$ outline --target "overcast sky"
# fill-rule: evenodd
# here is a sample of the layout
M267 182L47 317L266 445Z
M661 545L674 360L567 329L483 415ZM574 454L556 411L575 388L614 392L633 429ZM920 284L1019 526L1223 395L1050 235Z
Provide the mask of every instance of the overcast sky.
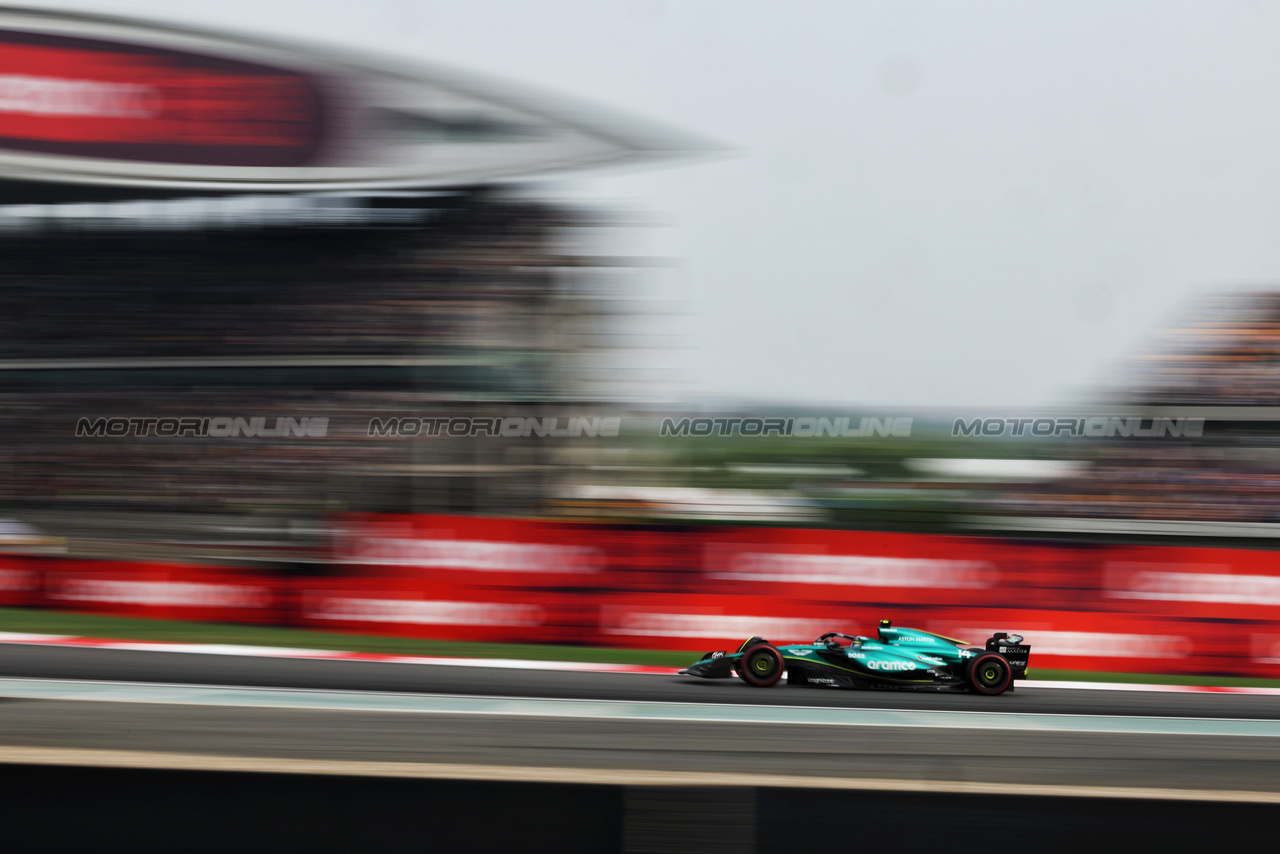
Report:
M605 199L669 222L654 246L679 258L676 281L690 318L682 325L685 394L856 404L1021 405L1067 400L1104 378L1199 290L1280 283L1280 4L1263 2L1093 2L924 2L693 0L447 0L223 0L201 3L166 0L79 0L38 6L138 16L342 46L486 72L682 128L738 150L737 156L658 170L578 178L555 191Z

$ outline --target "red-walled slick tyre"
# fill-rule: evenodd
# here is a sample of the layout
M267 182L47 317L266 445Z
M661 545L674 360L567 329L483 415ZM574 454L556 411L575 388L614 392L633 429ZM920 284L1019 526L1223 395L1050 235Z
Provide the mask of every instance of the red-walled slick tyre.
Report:
M785 669L781 653L774 646L760 645L748 649L741 658L738 669L740 677L749 684L758 687L768 687L777 683L781 678Z
M971 662L968 672L969 682L974 691L987 695L999 695L1008 689L1012 681L1012 670L1007 660L1001 655L994 653L980 655Z

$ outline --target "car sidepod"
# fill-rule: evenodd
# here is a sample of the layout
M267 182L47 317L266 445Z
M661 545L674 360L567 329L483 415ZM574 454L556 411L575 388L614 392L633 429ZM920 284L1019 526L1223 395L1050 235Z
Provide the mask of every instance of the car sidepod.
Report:
M940 689L961 685L961 680L948 673L940 660L930 661L911 651L894 649L877 643L859 646L829 648L821 645L792 646L782 648L788 671L788 684L795 685L872 688L927 688Z

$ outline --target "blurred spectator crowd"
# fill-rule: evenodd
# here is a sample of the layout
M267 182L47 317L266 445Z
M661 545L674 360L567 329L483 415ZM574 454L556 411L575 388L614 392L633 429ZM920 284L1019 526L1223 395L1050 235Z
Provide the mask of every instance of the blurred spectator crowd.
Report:
M1199 449L1186 443L1157 448L1143 448L1132 445L1102 447L1090 453L1091 465L1080 476L1059 480L1016 485L1006 484L991 493L974 497L975 510L1008 514L1093 518L1280 523L1280 441L1243 440Z
M434 510L524 512L536 511L544 449L519 442L483 445L463 439L386 440L367 436L368 419L382 415L537 414L533 405L563 391L566 352L564 270L579 263L563 236L567 227L584 224L578 214L549 205L484 194L427 199L437 207L417 222L369 227L293 225L191 229L172 227L106 231L73 226L0 236L0 331L0 504L208 511ZM79 418L330 417L327 436L298 438L76 437Z
M1079 445L1074 457L1090 464L1080 476L1033 484L1007 485L976 500L983 509L1012 514L1215 522L1280 523L1280 419L1260 408L1280 406L1280 291L1244 291L1208 294L1195 301L1172 328L1164 330L1135 360L1111 403L1150 413L1155 406L1168 416L1206 415L1208 423L1203 437L1147 442L1125 439ZM1235 411L1214 413L1213 407L1234 407ZM1259 407L1255 417L1239 407Z
M1178 325L1163 332L1147 352L1139 354L1131 385L1122 392L1125 402L1165 405L1186 404L1221 406L1280 406L1280 291L1245 291L1205 295L1195 302Z
M536 350L540 343L528 316L551 291L551 273L568 262L555 251L556 229L572 222L572 215L550 207L517 201L435 200L440 207L422 222L403 226L347 227L273 226L192 230L162 226L134 233L70 227L33 233L6 233L0 240L6 261L0 272L0 360L340 356L420 356L467 349Z

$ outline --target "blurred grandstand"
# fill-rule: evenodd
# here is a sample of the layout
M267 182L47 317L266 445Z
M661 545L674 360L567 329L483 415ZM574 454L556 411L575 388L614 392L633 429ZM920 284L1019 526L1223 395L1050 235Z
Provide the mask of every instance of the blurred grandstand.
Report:
M1240 406L1263 407L1280 406L1280 291L1259 290L1205 294L1188 307L1179 325L1163 331L1146 351L1136 356L1136 368L1124 393L1131 401L1148 405L1192 405L1222 407Z
M556 437L491 440L445 432L414 438L371 434L374 418L553 418L609 415L591 401L627 388L613 335L622 330L615 273L635 264L600 252L594 233L620 224L611 214L539 200L519 181L603 164L644 163L696 148L666 130L443 69L386 69L364 58L116 19L0 9L7 78L19 94L0 105L0 427L0 513L81 555L306 561L324 553L325 520L342 511L452 512L531 515L542 513L563 471ZM303 436L258 428L234 437L151 431L104 434L104 419L254 422L324 424Z
M567 401L590 375L576 357L603 309L584 272L609 260L572 254L568 244L572 230L590 228L589 215L482 190L364 197L331 222L288 216L278 203L268 224L240 214L221 222L174 223L169 206L153 203L154 219L121 221L105 204L91 218L35 219L0 236L6 263L0 273L3 337L0 347L0 427L8 438L0 467L0 500L56 527L53 517L89 519L95 511L151 513L291 513L311 517L337 510L368 510L538 513L555 442L439 437L414 441L369 437L369 418L396 415L538 415L551 401ZM77 420L102 416L158 419L206 416L330 418L327 435L210 441L207 437L77 437ZM240 203L204 200L205 212Z
M1124 439L1078 444L1068 452L1084 466L1075 476L1042 483L1008 485L978 500L983 512L1058 519L1053 523L1031 520L1021 526L1035 529L1100 533L1172 534L1229 537L1272 537L1280 535L1280 291L1254 290L1205 294L1186 307L1176 324L1160 333L1128 361L1106 404L1151 416L1200 416L1209 424L1201 436L1140 442Z

